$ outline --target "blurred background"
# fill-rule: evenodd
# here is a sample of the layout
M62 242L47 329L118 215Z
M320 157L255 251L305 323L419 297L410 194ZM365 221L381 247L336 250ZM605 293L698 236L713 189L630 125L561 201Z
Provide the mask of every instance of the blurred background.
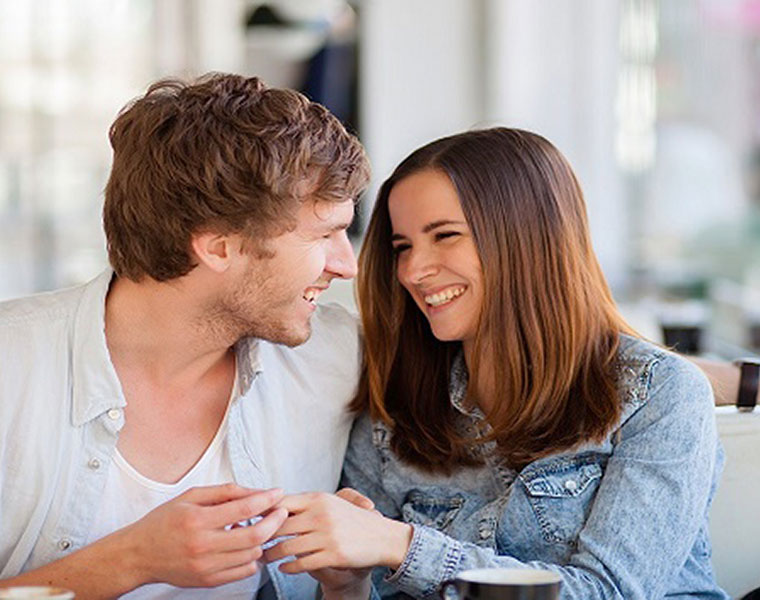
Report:
M422 143L452 132L498 124L535 130L552 140L572 162L585 190L595 247L624 314L643 334L660 341L665 330L681 350L731 357L760 350L760 0L271 0L0 0L0 299L83 282L106 266L100 211L110 160L107 130L120 108L160 76L194 76L213 70L259 75L271 85L297 88L334 111L365 142L375 173L354 234L357 247L376 188L400 159ZM353 304L349 283L332 291L334 300Z

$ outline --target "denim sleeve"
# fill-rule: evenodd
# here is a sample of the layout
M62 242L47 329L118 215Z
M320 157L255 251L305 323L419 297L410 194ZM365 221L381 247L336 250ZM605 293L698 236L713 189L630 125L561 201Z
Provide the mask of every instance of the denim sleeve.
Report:
M704 522L715 466L717 440L711 387L700 371L682 359L669 355L651 369L646 401L613 436L615 445L588 518L579 535L576 551L564 566L539 561L525 562L450 537L432 528L416 525L410 548L400 568L385 580L417 598L435 594L443 581L464 569L489 567L542 568L554 571L562 577L561 600L598 600L663 597L683 566Z

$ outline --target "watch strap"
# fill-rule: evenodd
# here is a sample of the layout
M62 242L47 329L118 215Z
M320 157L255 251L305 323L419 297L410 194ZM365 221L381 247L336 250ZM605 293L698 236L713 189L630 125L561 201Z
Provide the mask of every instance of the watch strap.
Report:
M758 390L760 383L760 364L756 361L744 361L740 360L735 362L740 368L740 380L736 406L741 410L746 411L752 411L757 403Z

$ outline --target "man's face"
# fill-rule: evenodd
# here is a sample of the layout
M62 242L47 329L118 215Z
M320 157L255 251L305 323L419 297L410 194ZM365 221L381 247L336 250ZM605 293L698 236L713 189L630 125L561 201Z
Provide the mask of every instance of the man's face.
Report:
M316 307L317 299L335 277L346 279L354 277L357 269L356 260L346 230L354 217L354 206L351 199L343 202L305 201L296 213L296 229L265 241L264 248L271 257L262 258L255 252L239 257L245 261L237 276L231 292L222 299L222 312L239 335L256 337L292 346L304 343L311 334L310 318Z

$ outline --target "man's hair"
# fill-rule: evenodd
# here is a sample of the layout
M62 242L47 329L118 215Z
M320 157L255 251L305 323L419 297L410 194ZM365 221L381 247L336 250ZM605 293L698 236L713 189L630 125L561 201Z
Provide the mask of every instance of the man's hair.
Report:
M615 368L620 332L633 333L618 312L592 248L582 190L567 160L553 145L540 135L516 129L495 128L464 133L437 140L415 151L400 164L380 189L359 258L358 297L365 338L364 371L353 409L365 409L392 427L391 447L403 460L428 470L449 472L456 466L479 462L472 445L496 440L501 457L514 468L589 440L601 440L618 420L620 411ZM476 439L462 435L449 394L450 375L461 343L437 341L423 313L397 279L388 201L393 187L404 178L426 170L445 174L455 189L479 255L483 273L484 294L469 371L470 381L481 381L479 368L495 369L495 405L487 415L492 434ZM473 386L469 386L467 405L477 403Z
M124 107L109 130L114 160L106 188L103 218L111 265L118 275L137 281L147 276L161 282L186 275L195 265L190 246L192 234L208 231L226 234L240 233L245 237L247 249L260 249L266 239L295 226L295 213L301 201L308 199L326 201L356 200L369 180L369 164L362 146L327 109L293 90L268 88L259 79L227 74L209 74L195 81L162 80L150 86L146 94Z

